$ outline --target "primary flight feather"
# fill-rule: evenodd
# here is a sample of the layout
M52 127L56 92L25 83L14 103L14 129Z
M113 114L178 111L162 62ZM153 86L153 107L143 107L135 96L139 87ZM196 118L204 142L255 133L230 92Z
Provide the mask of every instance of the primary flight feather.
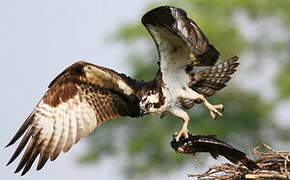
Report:
M208 40L196 24L186 16L186 12L178 8L163 5L148 12L142 17L142 22L153 38L158 50L159 56L158 64L159 69L153 81L145 82L136 80L107 68L84 62L77 62L66 69L51 82L46 93L12 139L7 146L14 144L22 135L23 137L8 163L11 163L25 150L15 172L22 171L23 176L29 169L39 155L37 170L41 169L49 159L54 161L61 152L66 152L83 137L87 135L100 125L107 120L121 116L138 117L149 114L159 114L163 115L170 113L180 118L183 122L183 126L176 136L177 142L182 135L188 138L188 125L190 118L185 110L191 108L197 103L203 103L208 109L213 118L221 114L224 105L211 105L206 98L223 88L230 79L230 75L234 73L238 64L237 57L233 57L215 66L220 54ZM206 69L199 71L194 71L194 66L211 66Z

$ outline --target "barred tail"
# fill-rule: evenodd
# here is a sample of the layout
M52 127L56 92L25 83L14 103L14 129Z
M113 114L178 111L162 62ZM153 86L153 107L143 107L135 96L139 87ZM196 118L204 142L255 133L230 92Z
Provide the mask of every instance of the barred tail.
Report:
M190 87L197 92L206 96L212 96L216 91L220 90L225 87L227 82L231 79L231 74L232 74L236 71L236 67L240 64L237 62L238 58L239 57L235 56L227 60L210 68L200 71L195 74L192 74L192 81Z

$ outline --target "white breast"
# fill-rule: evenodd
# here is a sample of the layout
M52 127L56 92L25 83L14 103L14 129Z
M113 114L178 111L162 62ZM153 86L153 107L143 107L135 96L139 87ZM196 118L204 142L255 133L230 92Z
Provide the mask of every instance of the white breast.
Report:
M167 29L152 26L150 29L151 33L153 33L155 39L158 45L159 52L160 58L160 69L162 73L162 78L165 85L162 90L163 94L165 97L165 104L163 109L169 108L175 105L178 100L178 96L184 91L182 87L188 88L188 84L190 80L188 75L185 71L186 66L191 63L190 56L190 49L184 43L184 41L174 34Z
M190 81L188 74L185 71L186 65L177 60L172 60L168 62L172 62L174 64L166 65L161 65L162 70L161 71L163 72L162 77L165 84L164 89L163 87L162 91L166 98L165 101L165 105L168 109L172 107L177 103L180 96L184 91L184 90L188 88L188 84Z

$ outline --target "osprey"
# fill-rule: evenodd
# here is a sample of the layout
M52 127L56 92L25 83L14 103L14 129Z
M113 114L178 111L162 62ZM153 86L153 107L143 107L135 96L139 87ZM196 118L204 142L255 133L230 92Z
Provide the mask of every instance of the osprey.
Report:
M217 91L225 87L227 82L231 79L230 75L235 72L238 65L237 57L233 57L215 66L220 54L208 40L196 24L188 18L186 12L178 8L167 6L162 6L147 12L142 18L142 22L153 38L158 50L159 56L158 64L159 68L155 78L149 82L138 81L127 76L116 72L114 70L84 62L77 62L66 69L51 82L46 93L12 139L7 146L14 144L20 137L24 135L18 146L7 165L14 161L24 148L25 151L15 172L16 173L23 169L22 176L28 171L37 157L40 155L37 166L37 170L41 169L49 159L53 162L61 152L66 152L83 137L87 135L104 122L119 116L139 117L143 115L161 114L163 116L170 113L180 118L183 122L182 129L176 134L176 141L182 136L188 137L188 125L190 118L185 110L191 108L197 103L204 104L212 117L222 116L223 105L211 105L206 98L213 95ZM203 70L192 72L194 66L212 66Z

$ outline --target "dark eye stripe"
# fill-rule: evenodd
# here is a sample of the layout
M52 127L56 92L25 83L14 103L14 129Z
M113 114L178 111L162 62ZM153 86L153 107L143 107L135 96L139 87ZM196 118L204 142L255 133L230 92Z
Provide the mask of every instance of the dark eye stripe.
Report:
M145 107L146 109L152 107L152 103L149 103L145 105Z

